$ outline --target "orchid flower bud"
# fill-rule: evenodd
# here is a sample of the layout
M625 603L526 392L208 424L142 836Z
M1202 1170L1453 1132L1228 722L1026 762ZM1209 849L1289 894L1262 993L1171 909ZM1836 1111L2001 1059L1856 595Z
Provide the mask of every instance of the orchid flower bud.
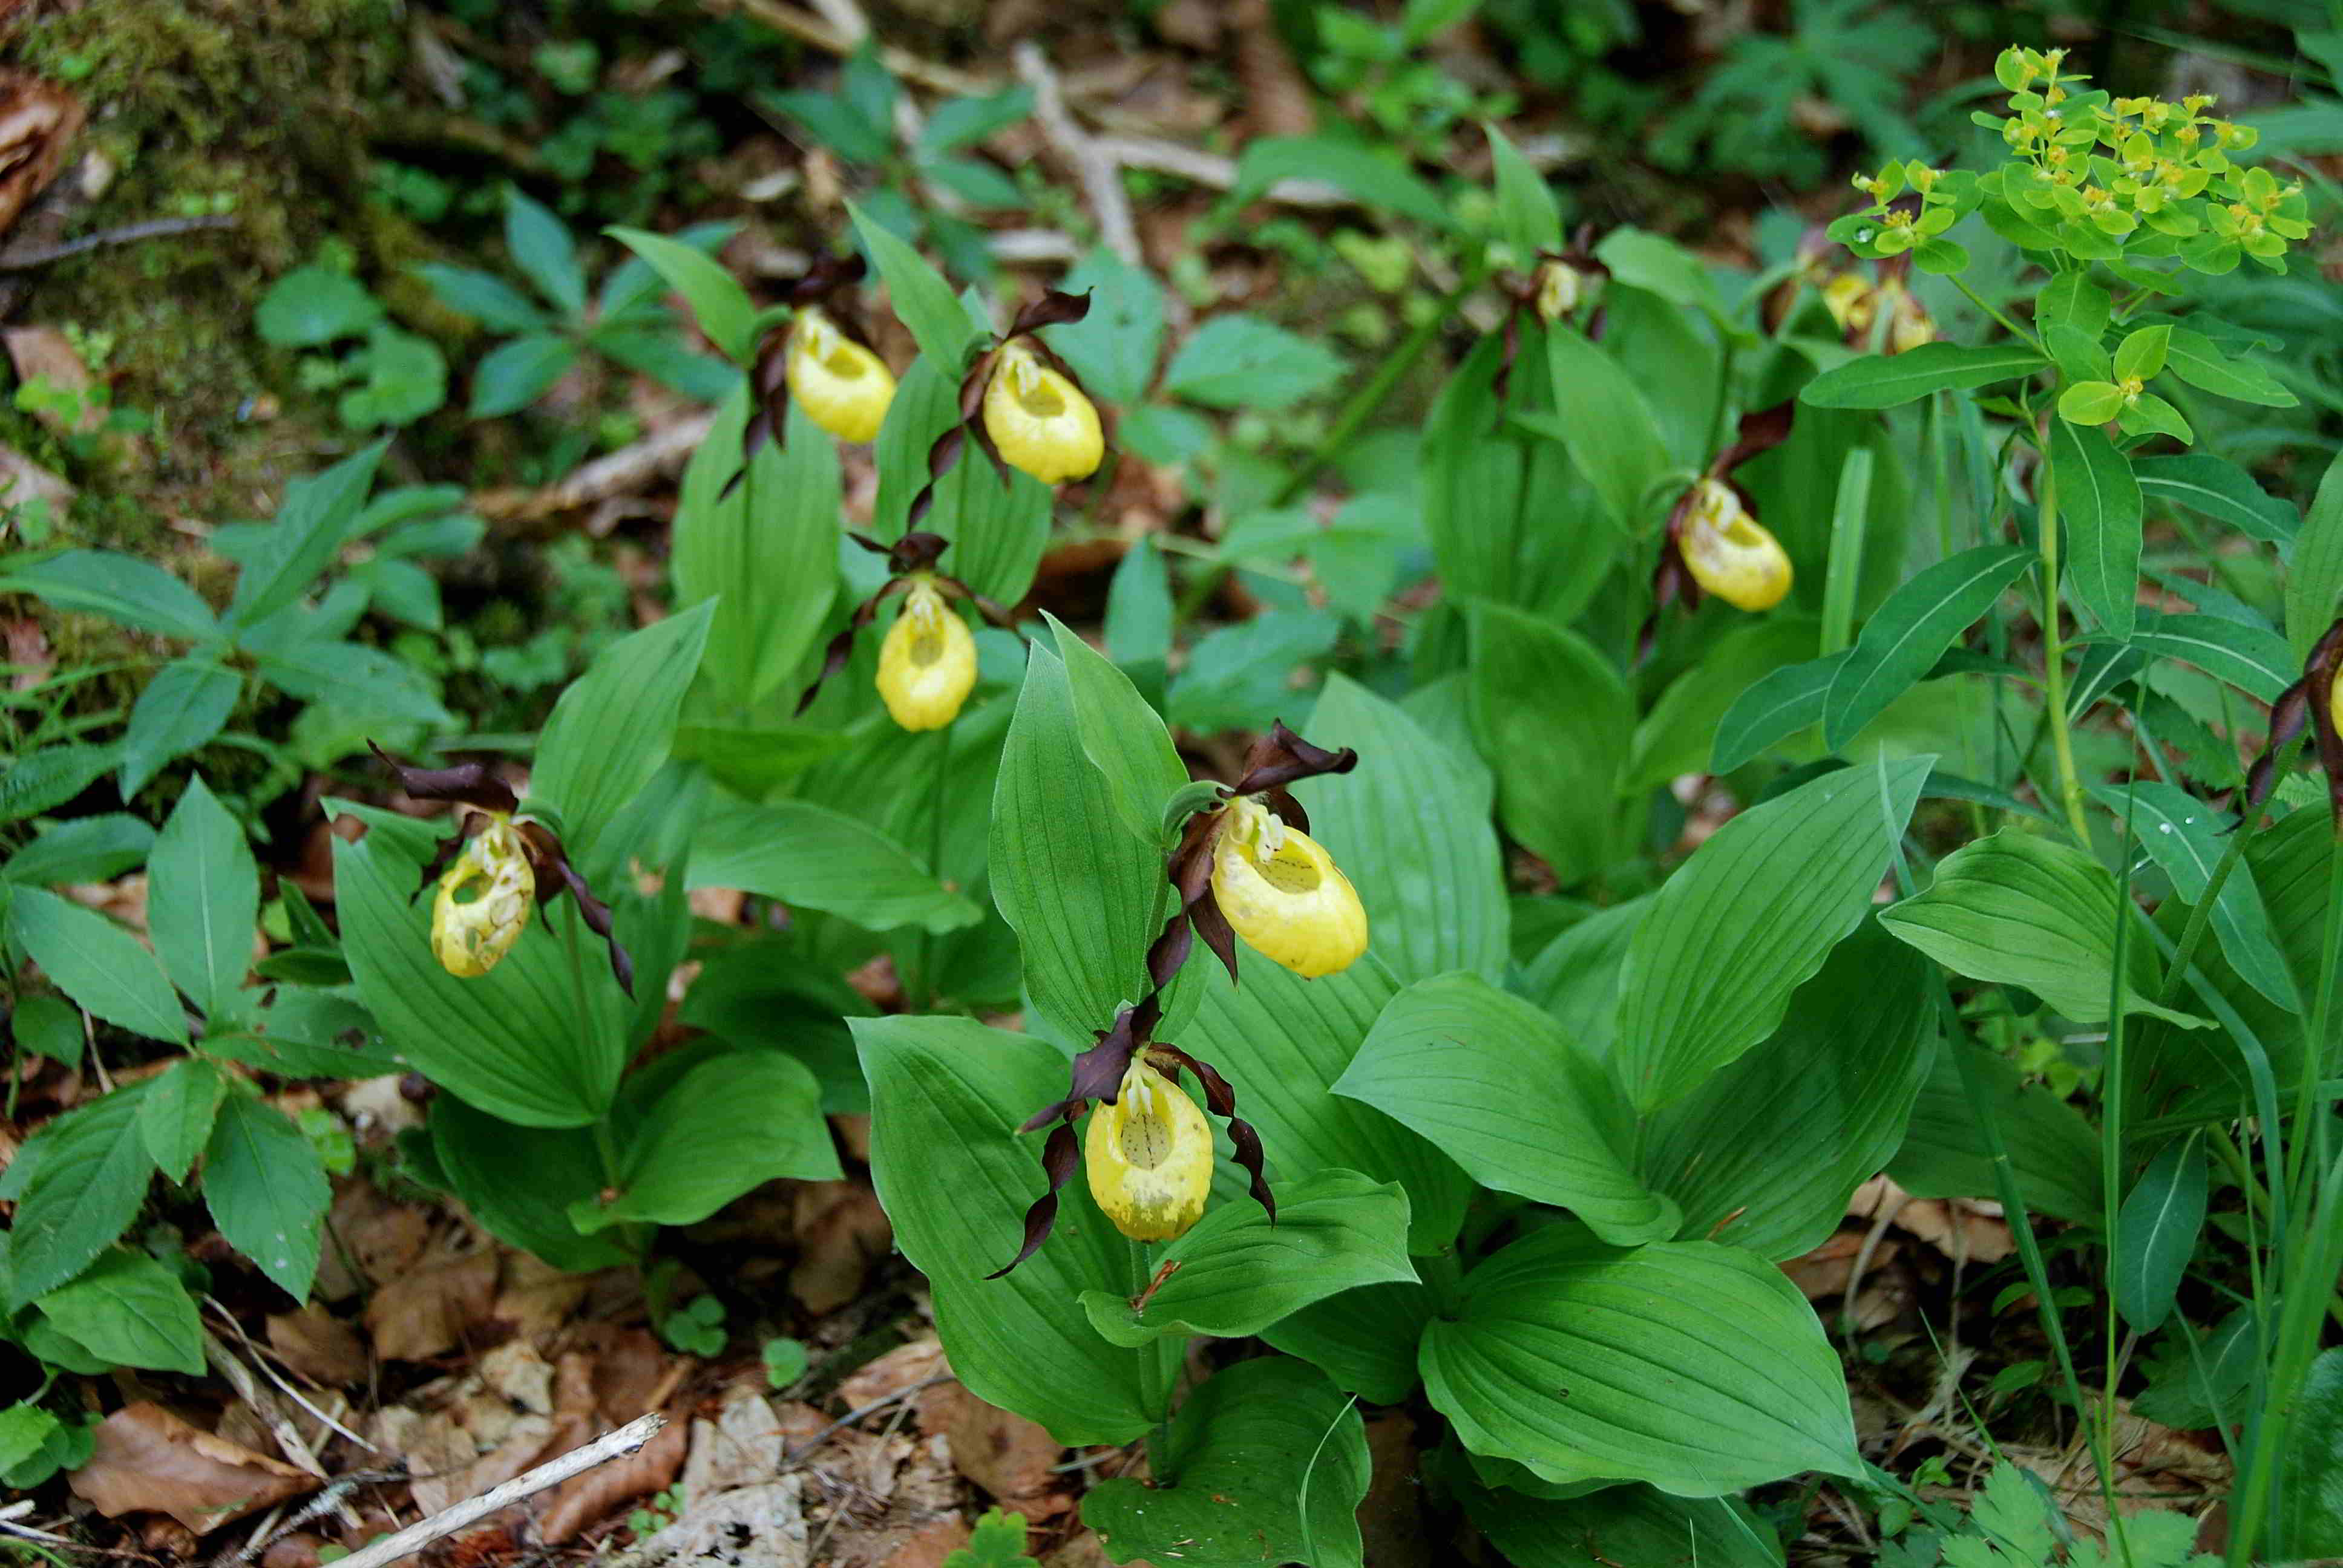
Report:
M1869 329L1875 318L1875 295L1868 282L1860 275L1852 271L1837 274L1822 286L1821 295L1823 302L1842 331L1850 335L1860 335Z
M963 619L950 609L931 582L920 579L910 589L906 603L882 643L876 685L893 719L906 730L930 730L950 723L958 715L978 676L978 658L973 638Z
M799 311L791 328L784 371L789 391L814 423L841 440L868 442L877 436L896 390L895 378L874 351L847 337L821 308L809 307Z
M1678 545L1685 567L1703 589L1745 611L1759 612L1774 608L1788 593L1793 578L1792 564L1778 540L1753 518L1734 489L1721 479L1701 479L1679 535Z
M1123 1235L1140 1241L1166 1241L1183 1234L1201 1218L1211 1191L1215 1143L1210 1124L1188 1094L1141 1056L1125 1070L1115 1102L1099 1104L1091 1113L1085 1139L1085 1173L1091 1192L1102 1211Z
M1238 937L1264 956L1308 980L1346 970L1368 946L1368 919L1355 890L1322 847L1252 799L1232 800L1215 850L1210 888L1222 913Z
M1103 437L1097 409L1088 397L1065 376L1044 362L1024 339L1013 339L1002 348L984 396L982 410L985 429L1003 460L1046 484L1086 477L1098 468L1104 453Z
M433 910L430 938L434 955L446 971L459 978L477 978L488 972L508 951L525 930L535 900L535 874L510 819L491 814L488 827L466 844L440 881Z
M1564 260L1550 258L1542 264L1536 272L1537 286L1534 307L1541 319L1550 323L1574 314L1582 304L1599 297L1604 280L1602 273L1586 273Z

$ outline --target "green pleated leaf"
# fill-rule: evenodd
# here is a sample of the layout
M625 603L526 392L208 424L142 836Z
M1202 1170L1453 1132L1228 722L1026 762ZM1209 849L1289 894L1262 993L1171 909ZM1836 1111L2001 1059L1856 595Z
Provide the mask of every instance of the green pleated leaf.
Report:
M1760 678L1741 693L1716 725L1708 770L1720 774L1733 772L1774 746L1822 721L1829 695L1839 671L1854 652L1851 648L1825 657L1778 668Z
M1868 907L1935 759L1925 757L1828 773L1735 817L1709 839L1665 883L1634 933L1622 978L1616 1064L1634 1106L1647 1112L1681 1097L1775 1030L1795 990L1818 970L1833 946L1853 930Z
M149 932L167 972L179 989L208 1017L240 987L250 966L259 909L258 871L241 824L221 806L199 776L193 779L157 838L149 862Z
M1094 1328L1112 1343L1136 1348L1168 1334L1236 1339L1252 1335L1310 1304L1353 1288L1417 1280L1403 1247L1407 1231L1407 1197L1396 1183L1379 1184L1356 1172L1330 1169L1282 1189L1275 1221L1251 1198L1218 1204L1187 1233L1151 1255L1157 1271L1178 1265L1140 1310L1122 1291L1085 1291L1081 1301Z
M2119 1211L2110 1285L2117 1310L2132 1328L2145 1334L2159 1327L2172 1311L2180 1283L2197 1245L2207 1211L2208 1180L2203 1153L2194 1133L2161 1151L2127 1196Z
M1555 1225L1512 1244L1467 1276L1461 1310L1426 1328L1421 1362L1428 1396L1472 1452L1520 1462L1547 1482L1635 1479L1683 1497L1717 1497L1812 1469L1843 1476L1861 1473L1843 1372L1811 1308L1778 1268L1746 1251L1704 1241L1667 1242L1624 1250L1600 1245L1574 1226Z
M2097 625L2117 638L2128 637L2136 623L2142 536L2142 494L2127 458L2096 426L2078 426L2062 419L2052 424L2050 439L2056 467L2056 498L2068 544L2067 582L2077 602Z
M379 1023L389 1048L430 1079L482 1110L525 1126L569 1127L588 1125L609 1107L623 1063L624 996L610 976L595 939L578 928L590 1017L580 1020L562 933L578 918L568 898L552 910L552 930L535 920L501 961L485 976L460 980L439 967L429 945L431 889L409 902L419 875L419 863L388 845L379 827L357 845L337 839L334 850L337 901L346 953L362 1000Z
M1646 894L1587 916L1558 934L1525 965L1513 989L1544 1009L1596 1060L1608 1060L1615 1045L1620 980L1632 936L1654 896Z
M152 1080L126 1086L55 1119L25 1142L0 1181L0 1196L17 1203L9 1235L7 1285L18 1305L71 1281L129 1228L144 1201L155 1166L140 1128L141 1101L152 1091Z
M1594 488L1618 530L1640 534L1648 520L1647 508L1664 506L1674 498L1654 496L1654 486L1669 467L1669 454L1651 409L1634 378L1607 352L1568 324L1550 324L1545 334L1557 430L1576 468Z
M749 407L745 380L726 396L684 475L672 528L671 570L679 608L716 599L702 669L721 701L744 709L772 695L801 666L825 625L836 593L840 481L837 447L793 403L784 439L767 441L743 474L739 442Z
M176 1372L200 1377L205 1372L201 1323L186 1289L162 1263L143 1253L117 1249L107 1253L78 1279L39 1298L38 1310L50 1324L96 1355L118 1365Z
M1971 346L1936 341L1892 356L1861 357L1818 375L1801 391L1800 401L1815 407L1876 409L1899 406L1940 390L1967 390L2031 374L2046 363L2038 352L2023 345Z
M1354 747L1361 760L1351 772L1303 781L1294 791L1311 815L1312 835L1334 855L1368 911L1373 950L1403 983L1459 969L1501 978L1509 959L1510 906L1485 785L1470 765L1400 709L1338 672L1330 677L1302 732L1321 747Z
M1493 120L1483 125L1490 149L1496 200L1497 231L1514 248L1518 264L1526 268L1542 251L1561 250L1563 239L1560 217L1553 194L1544 181Z
M2295 1395L2291 1438L2282 1460L2280 1536L2289 1552L2308 1553L2312 1559L2343 1553L2343 1346L2322 1351L2307 1368Z
M1817 625L1802 618L1786 615L1749 621L1725 631L1709 646L1697 663L1673 680L1637 724L1631 757L1618 786L1624 794L1660 788L1684 774L1708 771L1719 740L1720 728L1747 691L1773 674L1808 660L1815 645Z
M1602 869L1615 856L1622 838L1614 787L1632 749L1635 720L1634 703L1617 670L1579 634L1522 611L1492 603L1475 603L1469 609L1472 646L1471 714L1479 749L1498 779L1498 815L1507 832L1548 862L1560 884L1569 887Z
M518 1126L476 1110L450 1094L433 1101L429 1126L432 1150L454 1192L490 1233L562 1271L583 1273L635 1261L621 1233L607 1231L590 1236L581 1233L568 1216L572 1205L592 1201L608 1181L592 1131L585 1128L552 1129Z
M1047 542L1052 490L1021 471L1012 470L1007 484L971 446L937 484L926 527L945 533L951 540L939 568L1001 604L1014 604L1026 595ZM880 479L870 531L873 537L890 543L903 532L910 505L930 480L928 456L935 438L959 421L958 375L940 370L924 357L911 365L901 379L874 447Z
M931 360L947 379L956 384L962 368L965 351L977 337L977 330L950 284L914 248L850 200L846 206L860 242L887 286L891 308L917 341L922 357Z
M191 656L165 666L138 695L122 742L121 794L128 801L166 762L208 744L226 723L243 687L239 676L206 658Z
M1675 1204L1636 1179L1626 1153L1633 1131L1633 1116L1611 1077L1546 1014L1469 974L1452 974L1409 986L1387 1005L1334 1091L1376 1108L1425 1137L1483 1184L1571 1209L1601 1236L1624 1244L1673 1234L1680 1219Z
M669 757L683 698L700 662L716 606L705 601L618 639L597 657L585 673L566 689L541 732L530 784L532 796L551 803L560 813L567 848L574 860L592 860L598 869L614 859L598 840L603 829L649 780Z
M2039 1084L2026 1082L2014 1063L1973 1045L1940 1045L1912 1114L1905 1141L1887 1168L1891 1178L1916 1196L1925 1198L1994 1198L1997 1191L1989 1151L1962 1085L1956 1050L1966 1052L1973 1070L1983 1075L2000 1123L2020 1193L2028 1209L2079 1223L2097 1224L2102 1203L2098 1134L2079 1113Z
M2284 624L2297 668L2343 608L2343 456L2326 469L2298 539L2287 582Z
M2133 796L2134 828L2140 845L2172 880L2176 891L2191 905L2200 902L2226 849L2225 835L2235 830L2232 819L2171 784L2137 781L2127 786L2094 785L2090 793L2120 821L2127 815L2127 792ZM2237 972L2273 1004L2297 1013L2303 1011L2301 1000L2275 938L2249 862L2234 865L2210 915L2224 954Z
M686 1070L646 1105L632 1105L622 1134L616 1196L608 1201L592 1201L573 1212L573 1221L588 1231L628 1221L692 1225L765 1181L789 1178L809 1181L837 1180L842 1172L820 1108L821 1087L806 1065L777 1051L729 1050L712 1053Z
M6 913L13 937L65 995L95 1016L142 1036L184 1045L189 1040L184 1009L155 957L128 932L102 915L38 888L17 887Z
M1825 742L1835 750L1844 748L1855 735L1926 674L1968 627L1989 611L1997 598L2035 560L2035 552L2023 547L1983 546L1932 564L1897 588L1867 621L1854 648L1838 667L1824 703Z
M1139 841L1154 849L1162 842L1164 801L1189 782L1189 773L1160 717L1126 674L1045 610L1061 661L1084 754L1106 782L1109 797L1123 824Z
M993 1030L965 1018L894 1018L850 1020L872 1094L872 1172L900 1250L932 1286L939 1333L956 1375L981 1400L1040 1422L1067 1445L1129 1442L1152 1424L1139 1394L1141 1352L1111 1345L1094 1332L1078 1300L1085 1289L1140 1289L1131 1280L1130 1246L1098 1211L1080 1173L1065 1187L1054 1232L1038 1252L1002 1280L985 1279L1016 1255L1025 1208L1044 1191L1040 1133L1020 1138L1013 1130L1033 1112L1065 1094L1069 1078L1065 1058L1041 1040Z
M1933 1015L1924 960L1869 923L1835 949L1820 972L1797 990L1776 1031L1684 1098L1654 1114L1644 1132L1641 1169L1651 1186L1674 1199L1683 1211L1682 1235L1719 1240L1777 1261L1803 1255L1834 1232L1855 1188L1885 1167L1899 1145L1928 1065Z
M1237 1113L1256 1126L1273 1175L1297 1181L1332 1169L1361 1171L1375 1181L1398 1181L1410 1197L1409 1249L1417 1255L1440 1251L1453 1241L1473 1189L1470 1180L1446 1154L1382 1111L1332 1092L1398 987L1372 955L1340 972L1312 981L1269 962L1246 963L1242 986L1232 986L1217 962L1192 964L1198 1000L1192 1023L1172 1038L1222 1072L1237 1093Z
M207 1210L223 1237L298 1302L306 1302L319 1259L321 1223L333 1194L316 1149L290 1119L248 1092L228 1094L220 1106L206 1151L203 1186Z
M226 1078L206 1060L192 1057L180 1060L156 1077L140 1106L139 1131L155 1165L173 1182L185 1182L195 1161L208 1142L219 1103L227 1088Z
M2129 913L2113 874L2080 849L2014 827L1968 844L1939 862L1931 887L1883 910L1880 921L1895 935L1969 979L2024 987L2077 1023L2107 1020L2115 973L2117 924ZM2123 995L2123 1010L2195 1028L2204 1021L2161 1007L2146 993L2154 990L2152 945L2136 936L2127 943L2128 959Z
M1260 1337L1275 1348L1309 1362L1326 1372L1336 1387L1376 1404L1404 1402L1418 1383L1417 1360L1422 1332L1437 1310L1432 1291L1418 1284L1390 1283L1361 1287L1319 1301L1260 1331Z
M1584 1568L1590 1563L1635 1564L1637 1568L1780 1568L1785 1559L1770 1525L1759 1523L1738 1500L1674 1498L1646 1484L1605 1487L1576 1498L1548 1500L1501 1488L1474 1489L1463 1494L1470 1518L1516 1568Z
M1057 654L1035 645L1030 651L1025 679L1003 751L993 802L990 861L993 898L1021 942L1026 986L1034 1004L1065 1038L1087 1040L1091 1030L1107 1027L1119 1007L1142 994L1146 950L1156 935L1155 915L1170 911L1158 890L1169 889L1156 848L1135 839L1118 817L1107 780L1085 757L1064 665Z
M687 870L689 888L735 888L804 908L834 913L876 931L911 926L938 934L971 925L981 918L981 910L965 895L944 888L908 849L851 816L800 799L759 805L719 790L710 799Z
M1263 1564L1301 1562L1316 1568L1360 1568L1363 1562L1357 1509L1367 1490L1369 1462L1363 1422L1349 1402L1316 1370L1287 1358L1272 1356L1238 1362L1213 1374L1182 1405L1153 1458L1154 1485L1121 1476L1095 1484L1082 1500L1082 1521L1098 1533L1111 1560L1176 1563L1200 1568L1260 1568Z

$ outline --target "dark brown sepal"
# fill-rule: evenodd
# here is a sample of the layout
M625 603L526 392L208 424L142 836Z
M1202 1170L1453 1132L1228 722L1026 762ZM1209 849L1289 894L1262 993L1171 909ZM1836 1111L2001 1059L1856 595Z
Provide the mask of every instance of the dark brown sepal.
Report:
M817 257L805 272L784 286L784 297L791 306L820 302L835 292L860 283L868 272L868 261L860 251L850 251L843 255L826 253Z
M417 886L410 895L409 903L413 904L421 893L442 877L474 832L480 819L478 815L467 813L460 819L455 831L436 843L432 857L423 869Z
M1245 772L1231 789L1235 795L1252 795L1278 789L1312 777L1349 772L1357 763L1357 754L1350 747L1331 752L1307 741L1279 721L1273 721L1270 732L1258 739L1246 758Z
M1032 333L1047 327L1076 323L1087 317L1091 302L1090 290L1077 295L1049 289L1040 298L1021 307L1014 318L1005 337L1011 338Z
M1072 1124L1081 1107L1076 1105L1067 1109L1045 1142L1041 1161L1047 1184L1047 1191L1029 1207L1023 1221L1024 1238L1019 1252L1008 1264L984 1278L993 1281L1004 1277L1037 1251L1053 1230L1059 1206L1061 1190L1072 1176L1079 1164L1079 1143Z
M828 644L821 668L800 699L793 713L799 717L809 709L826 682L844 668L850 659L855 638L874 618L880 604L886 598L909 588L906 578L895 577L857 607L848 624Z
M403 790L415 799L453 802L508 816L518 809L518 799L509 787L492 774L486 764L475 761L438 769L413 769L397 763L370 739L367 743L376 758L396 775Z
M1236 936L1209 888L1188 910L1189 918L1196 933L1225 966L1232 985L1238 982Z
M634 997L633 965L630 954L614 934L612 912L608 905L598 899L565 854L557 852L551 864L561 883L575 899L588 930L604 940L608 948L612 972L629 1000ZM550 895L540 901L540 910L551 901Z
M1736 439L1715 457L1707 472L1709 478L1723 478L1748 460L1783 444L1792 432L1796 405L1795 397L1764 409L1745 413L1738 423Z
M2246 809L2239 825L2267 803L2278 782L2278 765L2280 753L2302 734L2308 720L2308 681L2299 679L2282 692L2273 704L2266 745L2248 769L2245 790Z
M2343 672L2343 618L2338 618L2315 645L2307 662L2303 685L2318 758L2326 777L2338 839L2343 839L2343 734L2338 732L2333 706L2338 672Z

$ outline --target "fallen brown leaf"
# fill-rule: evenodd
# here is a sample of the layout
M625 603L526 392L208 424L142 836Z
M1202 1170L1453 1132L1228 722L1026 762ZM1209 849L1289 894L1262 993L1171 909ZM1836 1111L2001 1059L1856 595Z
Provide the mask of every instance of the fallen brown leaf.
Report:
M25 73L11 70L0 73L0 231L5 231L54 179L64 163L66 150L85 121L85 113L78 99L65 90ZM0 15L15 7L0 5Z
M949 1371L939 1340L930 1334L895 1348L861 1367L840 1384L835 1396L850 1409L859 1409Z
M1049 1495L1055 1478L1051 1470L1063 1454L1063 1448L1040 1423L991 1406L955 1382L940 1385L922 1401L920 1418L924 1429L945 1436L955 1469L1002 1504L1038 1517L1063 1511L1067 1501Z
M341 1386L364 1380L369 1367L364 1346L353 1328L321 1306L313 1304L296 1313L270 1315L265 1320L269 1344L292 1371L323 1386Z
M670 1412L669 1423L636 1452L594 1468L556 1488L539 1523L540 1538L548 1545L564 1544L587 1527L634 1499L653 1494L672 1483L685 1460L689 1423L679 1419L679 1412Z
M67 1478L71 1490L109 1518L143 1511L166 1514L199 1534L307 1490L316 1481L297 1469L201 1431L154 1403L142 1401L124 1406L97 1425L91 1460Z
M386 1360L424 1361L456 1348L468 1330L487 1320L498 1278L498 1260L493 1250L450 1256L444 1252L406 1271L380 1280L363 1314L377 1355Z
M809 1559L808 1529L804 1516L803 1476L792 1475L721 1493L704 1500L686 1487L686 1513L640 1545L646 1563L681 1562L698 1568L805 1568Z
M692 1422L689 1452L682 1474L686 1498L697 1500L770 1479L779 1473L784 1452L783 1430L769 1402L749 1388L733 1388L715 1420L698 1419Z
M789 1292L812 1315L823 1316L860 1296L870 1266L892 1248L891 1224L867 1181L845 1181L806 1183L795 1191L794 1228L802 1251L789 1275Z

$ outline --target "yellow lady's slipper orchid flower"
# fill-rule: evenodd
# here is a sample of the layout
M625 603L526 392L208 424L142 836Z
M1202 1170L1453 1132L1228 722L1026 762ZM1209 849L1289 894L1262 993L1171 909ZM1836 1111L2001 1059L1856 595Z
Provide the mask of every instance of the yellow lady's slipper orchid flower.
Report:
M431 944L436 959L447 972L461 979L488 974L513 946L526 928L535 901L535 874L515 828L508 819L492 817L488 827L466 844L439 882L431 920Z
M978 659L973 638L962 618L950 609L932 583L921 580L910 588L906 604L881 645L877 686L891 717L906 730L930 730L950 723L958 715L978 676Z
M897 383L886 366L872 350L847 337L823 310L810 306L798 312L789 337L785 371L788 388L813 422L840 439L864 443L875 439L894 396Z
M1096 407L1067 377L1044 362L1025 339L1012 338L1002 349L983 397L982 413L986 432L1003 460L1048 485L1087 477L1096 470L1104 456L1103 436Z
M1821 290L1822 300L1843 332L1851 336L1859 335L1869 330L1875 317L1875 297L1871 286L1860 274L1850 271L1833 276Z
M1104 1213L1125 1236L1141 1241L1172 1240L1186 1232L1202 1216L1211 1190L1214 1156L1213 1132L1202 1111L1177 1084L1147 1062L1142 1053L1125 1071L1116 1101L1098 1104L1091 1115L1085 1141L1085 1171L1091 1191Z
M1344 970L1367 949L1368 917L1353 888L1322 847L1255 800L1241 797L1232 801L1215 848L1210 889L1227 923L1247 945L1307 980Z
M1776 538L1752 518L1730 485L1709 477L1700 480L1677 542L1685 566L1702 588L1746 611L1760 612L1775 607L1787 593L1794 580L1791 562Z

